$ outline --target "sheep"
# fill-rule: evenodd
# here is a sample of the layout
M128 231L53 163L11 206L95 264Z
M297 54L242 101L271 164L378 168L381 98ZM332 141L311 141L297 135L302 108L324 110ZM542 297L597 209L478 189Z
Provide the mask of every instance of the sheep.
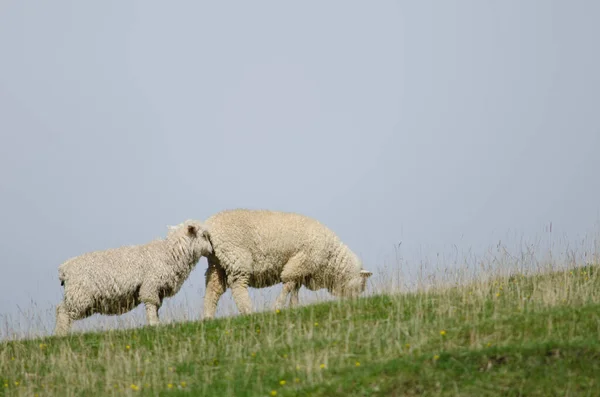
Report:
M74 321L88 317L96 313L108 315L119 315L131 311L141 303L145 305L147 324L152 325L159 325L158 311L162 304L164 298L175 296L201 257L213 253L206 229L202 223L194 220L187 220L176 226L170 226L166 238L154 240L142 245L136 245L91 252L70 259L60 265L58 270L60 283L64 288L64 299L56 306L56 322L54 334L60 336L67 335Z
M219 212L205 220L214 253L207 256L208 266L205 275L204 319L210 319L214 317L218 301L227 288L231 288L234 301L241 314L252 313L252 306L247 287L261 288L283 283L283 287L274 304L274 309L282 309L290 295L290 307L298 304L298 292L302 285L313 291L325 288L335 297L354 297L364 292L367 280L373 273L362 269L362 262L330 229L312 218L297 213L263 210L233 209Z

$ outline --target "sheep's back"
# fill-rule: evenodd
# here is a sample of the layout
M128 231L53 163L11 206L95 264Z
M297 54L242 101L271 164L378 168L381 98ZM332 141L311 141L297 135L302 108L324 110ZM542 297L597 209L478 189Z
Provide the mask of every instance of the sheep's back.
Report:
M216 255L226 262L233 262L243 255L247 259L251 259L254 265L253 272L277 272L295 255L301 252L312 265L317 266L327 263L331 256L331 251L339 242L336 235L328 228L314 219L300 214L262 210L228 210L215 214L205 222L209 229L212 243ZM236 250L235 257L230 251Z

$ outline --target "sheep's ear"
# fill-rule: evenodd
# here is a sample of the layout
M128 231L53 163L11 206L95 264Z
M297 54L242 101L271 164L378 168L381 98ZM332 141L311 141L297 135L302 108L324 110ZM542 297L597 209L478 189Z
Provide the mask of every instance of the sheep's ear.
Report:
M372 274L372 272L366 270L362 270L361 269L360 274L362 277L367 278L371 276Z
M192 237L196 237L197 235L198 228L196 226L192 225L188 225L187 230L187 234Z
M204 228L202 231L202 235L204 239L210 240L210 233L208 229Z

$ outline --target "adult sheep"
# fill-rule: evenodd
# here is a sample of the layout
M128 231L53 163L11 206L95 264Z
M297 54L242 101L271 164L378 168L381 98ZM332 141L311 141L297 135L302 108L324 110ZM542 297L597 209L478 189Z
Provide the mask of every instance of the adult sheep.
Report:
M149 325L159 324L158 311L164 298L175 295L201 257L213 253L206 229L201 222L188 220L179 225L170 227L166 238L158 239L142 245L125 246L101 251L90 252L68 260L58 267L59 278L64 288L64 298L56 309L56 318L55 335L64 335L68 333L74 320L82 319L97 313L108 315L118 315L131 311L141 303L145 305L147 321Z
M362 264L358 257L328 228L314 219L298 214L278 211L235 209L220 212L205 220L214 252L206 257L209 265L206 274L206 291L204 299L204 318L209 319L214 317L218 301L227 288L231 288L234 301L241 314L252 313L252 306L247 287L260 288L283 283L283 287L275 303L275 309L283 307L290 294L290 306L298 305L298 292L302 285L313 291L325 288L333 295L339 297L352 297L364 292L367 278L373 273L362 269Z

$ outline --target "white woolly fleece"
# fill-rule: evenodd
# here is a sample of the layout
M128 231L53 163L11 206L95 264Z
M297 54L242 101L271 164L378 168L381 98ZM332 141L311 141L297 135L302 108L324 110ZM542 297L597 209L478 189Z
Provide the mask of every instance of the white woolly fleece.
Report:
M327 288L332 295L345 297L356 296L364 291L366 280L372 273L362 269L362 264L358 257L337 237L335 233L316 220L303 215L285 212L262 210L235 209L220 212L207 219L204 224L208 229L214 253L208 256L209 267L206 273L206 293L204 301L204 318L213 318L220 297L227 287L231 287L235 302L241 313L248 313L252 311L247 287L260 288L283 282L284 286L281 294L274 305L279 308L285 303L288 294L291 294L291 305L298 304L298 290L303 285L312 290Z
M87 253L68 260L59 266L58 273L64 289L64 299L57 307L57 314L55 334L63 335L69 332L72 321L90 316L95 313L110 315L122 314L132 310L141 303L146 304L147 320L150 325L158 324L158 311L164 299L176 294L201 257L212 253L212 248L205 228L201 222L189 220L177 226L170 227L166 238L158 239L142 245L129 246Z

